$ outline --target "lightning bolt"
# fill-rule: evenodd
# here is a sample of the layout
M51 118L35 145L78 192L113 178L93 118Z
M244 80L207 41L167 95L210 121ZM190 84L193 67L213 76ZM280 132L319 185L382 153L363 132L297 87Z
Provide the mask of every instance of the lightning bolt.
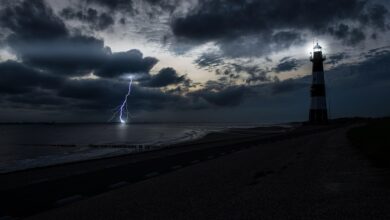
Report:
M129 94L130 96L131 90L131 88L133 79L130 75L129 87L128 85L128 91L120 108L120 110L119 119L121 123L126 123L126 122L128 119L127 101ZM125 108L126 110L126 120L123 119L123 112Z
M114 111L113 115L109 121L112 121L119 113L119 121L122 123L126 123L129 117L127 102L127 100L131 93L131 90L133 79L131 75L129 78L130 79L128 87L128 91L124 98L124 99L121 105L117 106L114 110ZM124 114L127 114L126 115L126 119L124 119ZM125 110L125 113L124 112Z

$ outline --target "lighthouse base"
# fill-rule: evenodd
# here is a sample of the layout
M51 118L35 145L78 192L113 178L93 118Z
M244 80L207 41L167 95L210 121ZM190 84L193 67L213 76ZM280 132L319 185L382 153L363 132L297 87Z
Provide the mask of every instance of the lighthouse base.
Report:
M328 119L327 110L325 109L311 109L309 115L309 122L313 124L326 124L328 123Z

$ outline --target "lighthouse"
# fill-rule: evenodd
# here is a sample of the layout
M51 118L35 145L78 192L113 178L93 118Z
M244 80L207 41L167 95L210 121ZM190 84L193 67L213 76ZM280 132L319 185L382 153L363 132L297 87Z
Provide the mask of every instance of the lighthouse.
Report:
M323 62L326 58L322 53L322 47L317 43L313 49L313 54L311 55L310 60L313 64L312 71L312 78L313 76L312 84L310 92L311 96L311 102L309 116L309 122L313 124L323 124L327 123L328 119L327 111L326 98L325 83L323 66Z

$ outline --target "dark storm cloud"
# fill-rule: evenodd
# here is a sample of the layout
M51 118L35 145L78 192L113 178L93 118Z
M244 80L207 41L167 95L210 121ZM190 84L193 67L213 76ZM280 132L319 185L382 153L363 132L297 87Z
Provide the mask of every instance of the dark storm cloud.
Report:
M161 92L162 91L158 89L154 89L139 87L134 87L133 93L134 97L131 101L132 105L135 104L140 110L149 111L155 111L161 109L169 109L174 110L182 107L187 105L187 100L181 96L173 94Z
M32 1L23 1L17 4L11 4L1 10L0 17L0 23L2 27L8 28L14 32L18 39L31 40L44 40L48 39L59 38L67 35L68 31L65 25L60 18L56 17L53 12L51 8L46 5L43 0L36 0Z
M215 106L226 107L230 107L239 105L243 100L245 96L251 93L250 89L244 86L231 86L226 88L225 88L218 91L215 91L210 88L203 89L192 93L191 92L190 97L198 98L202 98L203 99Z
M249 65L233 63L231 66L232 66L235 72L240 73L246 73L250 75L253 75L260 70L261 70L259 66L257 65Z
M279 31L281 32L276 32L276 33L272 35L271 42L276 44L279 47L275 49L283 49L288 48L292 45L297 45L303 43L304 43L304 41L299 33L298 33L294 31Z
M40 90L34 90L30 92L22 94L15 94L11 96L6 96L6 100L9 104L14 105L19 108L23 107L24 108L35 108L44 109L51 108L58 109L58 107L63 106L67 106L69 105L69 101L64 98L60 97L59 97L54 93L52 91Z
M59 96L74 99L74 104L77 108L95 110L108 110L113 109L121 103L123 97L127 91L128 83L127 81L122 81L103 79L96 80L90 79L85 80L76 80L68 81L59 91ZM134 83L132 87L131 97L129 97L129 108L134 112L141 110L144 111L154 111L166 108L175 109L183 107L188 102L181 96L162 92L157 89L150 89L141 87Z
M372 49L366 52L362 52L361 55L362 57L367 58L374 58L378 56L379 57L383 56L381 55L386 55L390 49L390 46L385 46L383 47Z
M348 58L347 54L343 52L335 54L334 54L327 56L327 59L325 63L328 64L336 65L337 64L341 61L347 58Z
M257 31L263 32L276 29L291 28L307 28L317 30L341 19L355 19L362 13L365 5L365 1L353 0L338 0L320 1L298 0L285 1L283 0L270 1L264 0L244 1L224 0L211 1L203 0L193 12L184 17L179 17L174 20L172 24L172 29L175 35L185 37L197 39L208 39L223 38L228 36Z
M273 95L277 95L286 93L288 94L300 89L308 89L310 85L310 77L303 77L298 80L296 79L290 79L282 81L279 81L272 84L271 89Z
M143 13L142 9L145 10L145 8L137 8L141 5L136 3L136 1L132 0L83 0L84 2L91 3L97 5L102 6L112 11L119 11L128 14L136 15L137 14ZM152 17L165 11L169 13L169 14L173 13L178 6L182 2L179 0L142 0L137 3L142 2L141 7L145 7L152 8L152 12L147 16Z
M13 49L17 48L19 56L24 63L32 66L50 71L56 74L71 76L80 76L87 75L93 72L95 75L103 77L117 77L127 73L148 73L158 61L155 57L144 57L140 51L135 49L124 52L111 53L110 48L105 47L103 41L95 38L79 35L81 36L73 36L60 41L42 42L37 42L33 45L25 44L14 45Z
M131 112L145 111L170 110L197 110L208 111L232 107L243 110L247 105L257 106L256 115L266 115L269 108L273 113L268 116L280 118L282 114L288 120L296 119L297 114L305 117L309 98L310 76L300 78L273 82L252 86L242 86L228 85L220 81L208 81L203 89L191 92L184 96L170 93L165 93L158 89L144 88L135 83L129 100ZM83 110L109 117L111 113L109 110L120 104L124 94L127 90L128 82L111 79L89 79L71 80L57 79L44 73L33 70L13 61L9 61L0 65L0 73L3 77L1 88L6 88L7 84L15 86L20 89L28 88L24 91L6 91L3 101L8 106L15 106L30 109L50 109L54 111L72 111ZM351 65L341 65L326 72L326 76L330 94L338 94L337 97L332 96L333 114L338 114L342 116L343 108L350 108L345 103L356 108L359 103L359 97L368 96L359 92L369 89L371 98L367 107L361 110L363 112L379 103L383 103L384 97L387 93L383 89L390 85L390 78L388 66L390 59L390 52L384 48L368 52L375 55L362 62ZM23 77L25 81L16 81Z
M174 17L171 23L171 28L178 41L190 41L195 45L212 40L223 52L222 56L235 57L241 57L262 56L283 50L295 45L301 45L305 40L304 32L311 32L317 35L330 34L350 46L356 45L366 39L365 27L373 26L383 30L388 16L387 8L383 5L361 0L333 0L323 1L301 0L277 0L273 1L265 0L248 0L244 1L226 0L201 0L194 9L184 15Z
M217 69L215 70L215 74L218 76L220 76L218 80L219 81L222 83L224 83L228 84L231 79L237 79L241 76L236 72L234 72L234 68L228 66L223 68Z
M254 84L258 83L269 82L273 80L268 74L271 71L267 69L262 69L259 65L242 63L236 62L238 63L228 63L218 67L215 71L216 75L220 76L219 80L223 83L228 84L232 82L236 82L240 81L245 82L248 84Z
M366 39L365 35L360 29L356 28L354 28L353 30L352 28L350 39L349 37L349 41L346 41L351 45L355 45Z
M87 79L83 80L68 80L59 90L59 96L70 98L95 101L101 100L108 105L112 104L111 102L107 103L108 100L113 99L119 102L119 98L121 97L123 93L126 89L122 83L116 81L108 80L102 80Z
M223 53L222 55L228 57L234 58L259 56L286 49L294 45L300 45L304 43L302 34L295 31L275 31L273 34L271 30L270 32L264 32L250 35L246 35L247 33L243 32L241 36L225 38L220 39L215 43L219 46Z
M188 48L200 42L212 41L221 49L221 54L203 54L194 62L201 68L215 67L219 79L199 85L200 90L194 91L190 89L193 84L185 75L181 75L171 68L164 68L154 75L149 73L158 61L155 57L146 57L138 50L114 53L104 45L104 41L93 36L87 36L67 27L64 23L45 2L41 0L12 2L2 6L0 17L2 45L8 46L19 60L0 62L0 79L1 107L9 107L22 108L29 111L47 109L62 113L81 111L106 116L111 116L110 110L120 104L128 88L128 80L122 80L121 75L130 73L143 75L133 85L133 89L129 101L131 111L190 110L202 109L209 115L212 111L223 109L236 109L240 115L248 110L248 106L255 108L256 114L246 114L247 118L257 117L267 110L272 117L279 118L301 112L306 116L311 76L283 81L272 78L267 74L273 69L264 69L256 65L225 60L225 56L232 58L263 55L304 43L304 31L314 31L318 33L328 33L349 45L356 45L366 39L363 29L369 25L379 34L386 29L388 12L386 8L380 5L370 5L357 0L337 0L323 1L295 0L289 1L275 0L271 1L265 0L238 1L232 0L200 0L198 6L187 14L173 18L171 27L176 38L187 40ZM362 111L372 111L377 105L389 109L389 104L383 102L389 95L390 78L388 64L390 60L390 53L386 47L362 54L363 61L359 63L334 66L325 74L331 93L338 94L333 103L341 109L361 109L356 107L363 96L367 104ZM140 13L134 6L133 1L121 0L85 0L90 3L85 11L80 11L74 8L70 11L62 11L63 18L85 21L96 31L110 28L118 12L128 15L129 20L134 19L129 15ZM277 72L288 71L298 67L300 62L291 58L285 58L275 68ZM174 12L173 1L165 0L149 0L148 4ZM343 54L336 54L328 57L328 63L335 64L346 58ZM78 78L73 80L69 76L85 76L91 72L101 78L95 79ZM246 85L235 85L240 82Z
M277 73L285 72L289 71L296 70L302 65L298 60L290 57L285 57L283 58L282 58L275 68L273 70Z
M356 64L348 65L341 65L331 70L334 73L335 83L339 83L344 85L345 87L354 88L362 87L377 83L383 82L390 81L390 69L388 65L390 61L390 50L388 49L380 48L380 50L373 50L367 53L369 54L373 54L373 56L367 56L365 61Z
M92 3L106 7L112 10L128 10L133 8L133 0L83 0L86 1L88 3Z
M25 41L11 44L13 49L24 63L39 68L51 71L55 73L73 76L85 75L90 73L94 69L99 66L106 60L107 60L110 54L110 50L104 47L104 42L93 37L81 36L73 36L60 39L44 41L35 41L32 45L31 42Z
M203 54L198 57L198 58L194 60L194 62L198 67L203 68L207 68L207 69L219 66L223 64L224 64L224 62L221 56L221 55L214 53L203 53Z
M40 72L22 64L14 61L7 61L0 63L0 93L6 94L10 94L27 93L37 89L37 88L46 89L51 89L53 90L60 86L64 79L63 78L54 76Z
M85 12L81 10L78 10L70 7L66 7L68 8L64 8L61 12L60 15L66 19L71 20L77 20L88 23L92 29L99 30L104 30L108 28L114 24L115 22L113 17L107 13L105 12L99 13L96 9L90 8L88 8Z
M268 72L269 71L261 70L251 75L246 79L246 83L250 84L253 83L264 82L268 82L272 80L267 74Z
M358 28L350 28L348 25L344 24L340 24L336 27L329 27L328 30L331 35L338 39L342 39L341 40L348 45L355 45L359 43L364 40L365 40L366 37L363 31Z
M240 64L234 63L236 64L232 64L233 70L235 72L238 74L243 75L248 75L245 80L247 84L262 82L267 82L271 81L271 79L267 74L271 71L260 68L258 65L252 65Z
M143 83L143 86L150 87L164 87L169 85L173 85L181 83L187 80L185 76L179 76L174 68L162 68L157 74L150 77L150 79Z
M0 62L0 75L2 79L0 83L0 93L4 94L3 101L6 101L8 106L14 106L20 108L46 108L48 105L56 111L62 111L63 109L72 110L83 109L91 111L107 111L120 104L128 86L128 81L120 81L116 79L83 79L73 80L55 76L35 70L14 61ZM190 108L188 101L181 96L163 92L157 89L146 89L133 84L131 100L131 107L133 111L144 110L155 110L167 108L171 108L175 109L182 108Z
M89 72L91 69L102 61L106 55L103 41L95 38L81 35L71 36L65 25L61 19L55 15L53 11L41 0L35 1L24 1L10 5L3 10L1 21L3 27L13 32L5 40L8 45L19 58L26 64L36 67L72 75L81 75Z
M98 112L106 111L118 105L122 100L128 86L128 81L120 81L118 77L124 74L141 74L146 77L149 87L159 87L180 84L181 89L188 89L191 81L184 76L179 76L173 68L164 68L156 75L150 77L149 72L158 61L155 57L146 57L138 50L130 50L126 52L111 53L110 48L104 47L104 41L91 36L87 36L79 34L73 34L66 27L63 21L42 1L20 1L8 5L2 9L2 15L1 26L9 31L4 41L17 56L20 62L8 61L0 63L0 93L4 94L2 101L7 107L24 108L29 109L34 108L38 109L49 108L55 111L77 111L81 109ZM165 93L159 89L143 88L135 84L133 86L131 107L134 111L141 110L148 111L167 108L191 108L184 97L169 92ZM72 80L68 76L82 76L93 72L102 79L82 79Z
M151 57L144 57L140 51L136 50L131 50L126 52L112 53L110 48L104 46L104 41L91 36L86 36L78 34L71 35L60 18L56 16L50 8L41 1L24 1L19 4L13 4L4 9L6 16L12 16L2 20L2 24L13 33L7 37L6 42L21 60L27 65L45 70L55 74L61 74L71 76L80 76L89 74L93 72L97 75L103 77L115 77L125 73L148 73L151 68L159 61L155 58Z
M158 61L155 57L143 57L143 54L138 50L134 49L126 52L122 52L114 53L110 56L105 61L101 67L95 71L95 75L103 77L114 77L119 76L125 73L148 73L154 66Z
M331 27L329 28L329 32L336 37L339 38L343 39L347 37L349 33L349 26L345 24L339 24L338 27L335 28Z
M360 20L364 23L372 25L377 28L381 30L385 30L386 24L386 17L388 14L388 9L383 5L378 4L374 4L368 8L368 13L364 14L360 16Z

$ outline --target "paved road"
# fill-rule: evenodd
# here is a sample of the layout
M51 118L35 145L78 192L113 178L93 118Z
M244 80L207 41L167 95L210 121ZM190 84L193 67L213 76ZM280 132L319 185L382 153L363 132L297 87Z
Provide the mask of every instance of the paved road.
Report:
M1 210L0 216L21 217L26 217L48 210L59 207L103 193L111 190L129 185L133 183L165 174L182 168L228 155L238 151L241 151L259 144L260 143L270 142L282 139L296 137L309 134L318 131L315 130L311 131L307 131L257 138L247 138L229 142L221 141L213 144L208 147L156 158L141 161L122 164L108 168L101 169L90 172L72 175L62 178L50 180L43 179L42 181L18 187L1 192L0 203Z

